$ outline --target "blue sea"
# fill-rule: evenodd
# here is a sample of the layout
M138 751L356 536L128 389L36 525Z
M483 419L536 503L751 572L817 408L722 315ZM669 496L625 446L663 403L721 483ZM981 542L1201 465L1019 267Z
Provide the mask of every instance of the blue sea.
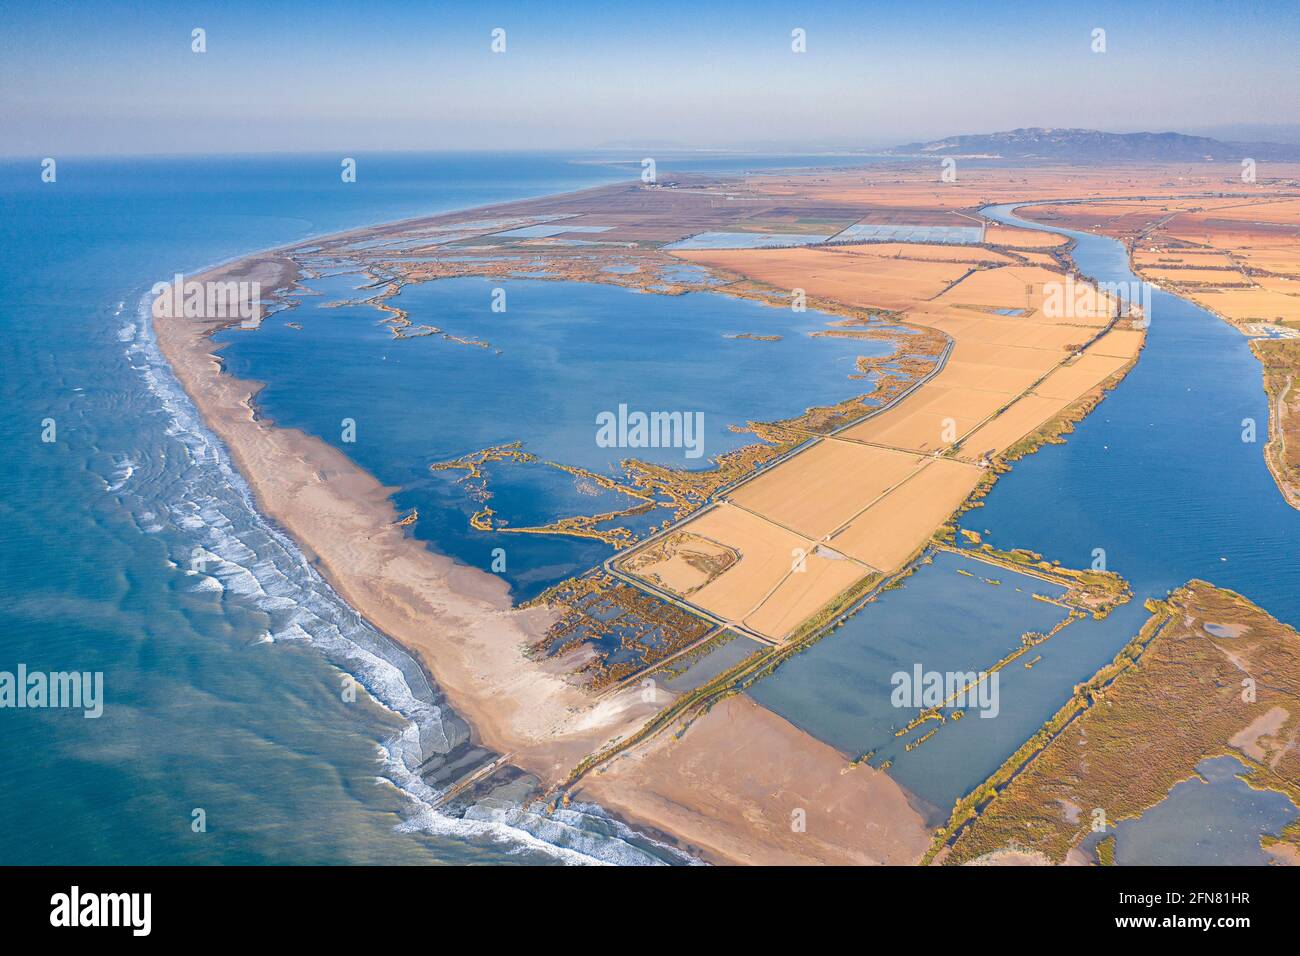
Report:
M39 159L0 163L0 357L5 465L0 471L0 670L103 672L105 708L97 720L70 709L0 710L0 863L441 863L652 862L673 856L597 814L576 809L543 820L505 806L483 806L458 819L428 809L428 788L411 770L419 757L465 746L466 731L416 665L340 602L283 534L256 514L245 487L157 354L140 311L142 296L156 280L264 248L360 225L597 185L629 177L629 171L559 155L359 155L357 183L341 183L337 157L60 159L55 183L42 183ZM342 690L350 673L368 690L349 703Z
M291 542L254 510L248 490L157 354L140 304L153 282L256 250L356 226L630 179L640 168L556 155L358 155L358 182L342 184L336 157L60 159L57 183L42 183L39 160L0 162L0 357L5 468L0 470L0 670L103 672L104 715L88 720L78 709L0 710L0 863L450 863L681 862L678 855L586 806L543 817L491 800L455 817L435 811L416 766L432 754L457 754L473 742L417 665L340 601ZM1029 547L1074 566L1088 566L1097 547L1138 592L1133 606L1197 576L1239 590L1285 621L1300 624L1300 516L1282 502L1262 462L1261 446L1240 441L1242 418L1268 421L1258 368L1238 333L1183 301L1156 292L1151 338L1138 368L1067 441L1019 462L967 521L1000 547ZM462 523L468 514L426 464L520 435L515 421L479 419L472 434L411 429L410 421L436 414L417 387L400 409L409 419L369 423L385 441L408 441L400 457L348 448L385 480L403 485L398 504L423 506L421 534L471 563L483 563ZM747 384L707 383L665 351L659 392L629 398L654 405L711 384L710 454L738 439L724 428L748 410L735 398L760 383L754 416L792 414L824 396L771 389L773 353L788 356L796 370L845 362L837 344L807 341L791 326L780 344L714 338L689 321L677 331L698 348L730 350L751 364ZM610 311L649 324L710 316L730 334L790 318L702 293L678 299L522 280L512 286L511 301L536 317L555 356L591 332L590 318ZM293 423L325 435L341 410L295 396L285 329L274 322L228 351L233 367L276 374L262 400ZM298 373L324 368L332 336L350 319L355 371L394 348L386 332L346 309L312 314ZM540 551L511 582L520 597L606 551L528 543ZM436 376L488 357L474 349L431 340L399 343L413 372ZM1085 677L1131 634L1113 627L1053 664L1063 685ZM613 462L567 440L568 429L531 429L545 457L604 470ZM1102 278L1128 278L1118 245L1083 236L1078 257L1084 271ZM683 169L723 172L808 164L799 157L690 157ZM501 493L517 524L548 516L525 513L534 489L524 477ZM921 769L906 783L939 803L954 783L939 770ZM1001 759L999 747L963 750L962 781ZM596 404L612 408L646 369L630 363ZM828 719L821 732L848 747L877 737ZM527 335L507 326L493 331L511 362L528 347ZM800 660L813 689L835 679L813 649ZM587 417L580 375L554 415ZM1014 718L1031 727L1055 703L1040 691ZM769 695L791 702L800 668L779 671ZM1016 636L1011 630L964 664L977 665ZM538 393L521 377L506 398L525 403ZM409 380L358 378L350 393ZM908 587L889 599L898 614L908 608ZM354 676L366 690L352 702L343 691ZM852 393L837 375L826 398ZM428 308L456 311L430 291ZM1086 633L1075 624L1060 641Z

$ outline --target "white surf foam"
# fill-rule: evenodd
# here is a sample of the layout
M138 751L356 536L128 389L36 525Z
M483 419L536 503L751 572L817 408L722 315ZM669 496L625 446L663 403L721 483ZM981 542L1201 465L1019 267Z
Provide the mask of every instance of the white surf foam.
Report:
M113 493L121 490L134 475L139 462L128 456L122 456L115 462L112 481L105 481L105 493Z
M594 807L561 809L548 816L526 807L475 806L462 818L435 809L438 794L416 772L430 755L448 752L453 745L444 716L416 663L366 622L332 590L293 542L256 510L250 489L235 469L219 440L209 431L158 350L150 322L150 295L142 295L135 321L127 321L118 332L129 359L167 416L165 434L180 443L180 460L156 472L182 477L164 504L173 527L195 538L195 553L204 563L193 591L223 591L268 613L274 623L260 643L311 642L330 660L351 674L376 702L404 720L403 728L381 747L385 783L404 795L410 807L399 829L461 839L489 840L518 853L533 851L566 863L654 863L662 861L631 842L658 848L664 858L686 858L623 827ZM181 555L177 566L192 575L191 554Z

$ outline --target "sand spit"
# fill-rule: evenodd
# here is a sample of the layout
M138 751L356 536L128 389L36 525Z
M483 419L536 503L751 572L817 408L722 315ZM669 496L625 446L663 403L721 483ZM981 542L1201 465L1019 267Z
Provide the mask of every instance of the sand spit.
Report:
M825 175L811 189L814 199L793 200L775 178L651 191L630 183L489 208L494 219L470 223L462 211L312 240L321 263L367 258L379 302L407 284L464 274L510 274L526 255L557 278L680 292L685 288L656 278L688 258L715 270L716 292L766 300L793 282L840 308L849 327L883 306L917 333L913 349L943 350L943 368L906 400L830 438L689 520L718 522L745 537L745 549L720 540L725 569L714 578L686 575L670 560L662 570L697 600L713 602L766 634L787 635L854 581L904 561L971 492L996 457L1059 410L1132 361L1142 344L1140 329L1112 328L1106 306L1052 319L1045 314L1048 288L1062 279L1069 255L1029 231L998 233L1006 247L953 249L893 243L808 250L709 251L674 257L642 246L729 227L743 212L751 229L794 230L805 219L969 226L974 211L994 194L1033 195L1025 182L975 182L941 199L934 183L882 184ZM514 611L503 580L434 553L404 530L385 487L328 443L257 417L253 403L260 384L226 376L209 336L235 321L154 317L163 354L252 487L260 508L293 536L343 598L375 626L416 653L480 741L550 785L566 781L587 756L637 736L667 701L644 702L636 685L594 696L576 686L572 660L538 662L524 652L554 621L548 610ZM924 856L932 835L907 792L883 772L859 765L745 697L727 697L692 719L685 733L659 732L581 778L571 797L596 800L637 824L656 828L718 863L912 863ZM286 247L213 270L198 279L258 281L266 296L293 288L304 247ZM828 475L816 465L834 460L838 474L814 503L789 499ZM563 238L563 230L600 227L602 252ZM510 236L522 222L541 223L557 236ZM808 572L788 581L794 550L805 551ZM403 312L390 306L397 338L414 328ZM852 482L843 462L872 465ZM427 258L404 264L389 246ZM904 347L893 361L917 372ZM614 255L626 272L601 272ZM718 202L734 191L754 202ZM443 255L444 237L464 246Z
M225 319L170 318L154 314L154 325L161 351L208 424L223 441L254 492L260 508L290 533L342 597L379 629L418 654L458 712L470 722L480 743L511 756L511 761L551 784L589 751L643 723L656 708L642 702L635 688L596 700L575 687L554 668L528 661L523 649L549 623L547 611L513 612L504 581L436 554L402 530L387 488L324 441L256 416L251 403L261 385L223 374L210 334L233 323ZM264 296L289 285L299 272L293 260L267 253L190 278L199 281L235 279L260 282Z
M153 324L163 355L252 488L260 508L290 534L340 595L373 625L417 654L479 741L538 777L546 788L564 778L585 756L641 727L666 702L645 703L636 686L594 697L568 679L572 661L532 661L523 652L551 623L550 611L512 610L505 581L433 552L404 532L387 488L332 446L297 429L280 428L253 410L260 384L225 375L212 335L237 321L154 316ZM584 786L578 796L597 799L633 823L657 827L720 862L785 863L910 863L918 859L929 843L929 832L903 789L885 774L863 766L847 774L847 758L745 698L724 703L696 724L685 741L666 751L668 737L621 761ZM296 262L272 251L190 277L194 281L259 281L264 298L291 287L300 274ZM790 814L798 807L807 810L808 832L793 831Z

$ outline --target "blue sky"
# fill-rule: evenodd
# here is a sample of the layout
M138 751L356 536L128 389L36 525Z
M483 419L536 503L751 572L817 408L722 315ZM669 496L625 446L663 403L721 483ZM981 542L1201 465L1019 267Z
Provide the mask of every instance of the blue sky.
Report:
M719 146L771 143L793 148L868 146L1030 125L1197 131L1226 124L1300 124L1300 2L1007 3L883 2L835 3L438 3L434 2L84 3L7 3L0 14L0 152L11 154L409 149L586 149L614 143ZM790 32L797 27L807 32L807 53L792 54ZM191 53L191 29L206 29L207 53ZM506 29L506 53L491 53L491 30ZM1091 32L1106 29L1106 53L1091 52Z

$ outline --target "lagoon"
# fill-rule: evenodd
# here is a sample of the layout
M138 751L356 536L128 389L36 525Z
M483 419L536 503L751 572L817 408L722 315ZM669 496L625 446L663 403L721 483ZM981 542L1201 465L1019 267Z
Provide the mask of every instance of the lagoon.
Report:
M429 465L513 441L544 460L616 477L628 456L696 470L708 459L756 440L731 429L750 420L778 420L870 390L870 383L851 380L858 355L889 355L892 343L811 336L834 318L814 311L799 313L708 292L663 297L616 286L565 281L449 279L405 287L389 304L408 310L412 322L433 325L457 337L489 343L485 349L433 335L396 340L371 306L326 307L329 302L371 295L346 289L363 281L354 275L307 284L329 292L267 322L255 335L233 329L219 335L228 369L235 376L268 383L257 399L262 414L335 444L396 492L398 508L420 510L413 533L439 551L471 565L489 568L493 548L507 549L506 576L520 601L601 562L613 549L599 540L475 531L468 520L484 504L467 495L459 471L429 472ZM587 479L538 464L494 462L487 466L492 508L513 527L532 527L571 515L601 512L636 503L617 493L599 493ZM599 439L601 418L620 409L703 415L702 446L611 448ZM506 312L491 311L494 288L505 289ZM639 519L638 531L669 515L660 509ZM341 421L356 421L356 442L344 442ZM762 342L730 337L744 332L782 337Z
M1268 865L1272 860L1259 844L1263 835L1273 835L1300 816L1300 811L1284 793L1254 789L1240 776L1247 768L1233 756L1221 756L1200 761L1196 777L1176 784L1164 799L1135 818L1114 823L1115 862L1120 865L1196 866L1211 865L1237 866ZM1082 848L1089 856L1105 834L1097 833L1085 840Z
M1019 661L1002 671L1002 712L996 720L962 720L908 754L884 730L907 723L889 712L887 673L922 662L927 669L947 669L930 661L950 659L975 624L981 640L1002 640L1019 612L995 609L985 597L962 596L944 569L944 554L833 633L750 689L754 698L851 756L879 747L879 758L895 759L889 773L927 802L944 807L985 779L1065 702L1074 684L1087 679L1137 633L1147 616L1142 604L1196 578L1238 591L1287 623L1300 624L1300 568L1292 559L1300 544L1300 514L1284 503L1261 456L1268 414L1259 365L1242 335L1205 310L1158 290L1153 295L1148 342L1136 367L1060 445L1047 445L1016 464L960 523L1000 549L1027 548L1075 568L1091 567L1100 548L1107 567L1130 580L1136 597L1103 621L1079 620L1027 656L1042 655L1029 671ZM1113 240L1021 220L1005 205L984 210L998 222L1067 234L1077 241L1074 255L1084 274L1104 282L1134 282L1123 245ZM1259 442L1242 442L1243 419L1259 422Z

